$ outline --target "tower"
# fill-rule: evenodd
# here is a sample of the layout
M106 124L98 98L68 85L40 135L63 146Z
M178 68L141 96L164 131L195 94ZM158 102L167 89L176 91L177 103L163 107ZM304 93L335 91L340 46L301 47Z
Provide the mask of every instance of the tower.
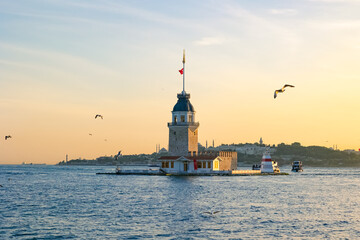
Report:
M178 101L173 108L172 115L172 122L168 122L169 132L169 154L176 156L181 156L194 155L198 153L198 131L199 123L195 121L195 112L194 108L190 102L190 94L185 92L185 52L184 50L183 59L183 69L179 71L183 76L183 91L179 94L177 94Z

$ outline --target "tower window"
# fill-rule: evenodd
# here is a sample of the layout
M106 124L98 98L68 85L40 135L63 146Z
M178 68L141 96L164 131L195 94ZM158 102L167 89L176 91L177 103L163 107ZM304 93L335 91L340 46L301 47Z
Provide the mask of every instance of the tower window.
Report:
M189 122L193 122L192 117L190 114L189 118Z
M177 116L175 116L174 119L174 123L177 123Z
M185 122L185 116L183 115L181 115L181 122Z

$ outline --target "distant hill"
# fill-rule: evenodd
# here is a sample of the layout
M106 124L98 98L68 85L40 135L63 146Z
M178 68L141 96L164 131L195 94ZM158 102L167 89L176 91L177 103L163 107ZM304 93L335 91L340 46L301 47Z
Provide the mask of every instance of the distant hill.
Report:
M283 143L279 144L275 147L275 151L271 155L273 160L276 160L280 165L291 165L293 161L302 161L304 166L323 167L360 167L360 153L353 151L348 151L332 150L334 149L318 146L310 146L306 147L297 142L290 145L287 145ZM251 155L238 153L238 162L242 162L244 164L259 164L262 158L262 154L257 154Z
M254 164L260 164L263 152L267 149L270 148L272 159L277 161L280 166L285 165L291 165L293 161L303 161L303 166L326 167L360 167L360 153L353 151L341 151L319 146L310 146L306 147L297 142L288 145L283 143L269 147L263 144L253 143L255 144L232 144L230 145L224 144L214 148L212 147L208 149L203 148L202 151L209 151L213 152L227 149L239 152L238 153L238 165L246 166L250 166ZM158 159L162 156L167 155L167 151L160 153L145 154L131 155L123 155L117 158L113 156L105 156L94 159L73 159L67 162L63 161L57 164L60 165L138 165L148 165L159 164Z
M153 154L149 154L127 155L123 155L119 157L111 156L104 156L94 159L74 159L67 161L69 162L62 161L57 164L60 165L114 165L112 166L120 165L133 165L158 164L158 159L163 155L167 155L164 153L154 153Z

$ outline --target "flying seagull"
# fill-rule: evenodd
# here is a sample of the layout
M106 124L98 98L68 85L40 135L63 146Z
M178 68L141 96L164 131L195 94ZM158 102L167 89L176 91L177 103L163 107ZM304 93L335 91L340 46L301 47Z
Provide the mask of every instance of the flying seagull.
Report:
M9 135L7 135L6 137L5 135L5 140L7 140L9 138L13 138Z
M121 151L120 151L114 156L115 160L117 160L121 155Z
M205 211L207 212L202 212L210 215L213 215L220 212L221 211L216 211L210 212L212 211Z
M284 92L286 87L295 87L292 85L285 84L281 89L277 90L275 90L274 95L274 100L276 98L278 93L280 93Z
M101 117L99 118L103 119L103 116L99 114L96 114L95 119L98 117Z
M89 133L90 136L92 136L92 133Z

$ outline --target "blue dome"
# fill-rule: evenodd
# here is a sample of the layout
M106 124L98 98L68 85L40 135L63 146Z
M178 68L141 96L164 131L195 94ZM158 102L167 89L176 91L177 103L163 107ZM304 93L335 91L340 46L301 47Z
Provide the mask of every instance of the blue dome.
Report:
M192 105L189 100L190 98L190 94L184 94L186 95L180 94L178 94L178 100L173 109L173 112L180 111L188 111L193 112L195 111Z

